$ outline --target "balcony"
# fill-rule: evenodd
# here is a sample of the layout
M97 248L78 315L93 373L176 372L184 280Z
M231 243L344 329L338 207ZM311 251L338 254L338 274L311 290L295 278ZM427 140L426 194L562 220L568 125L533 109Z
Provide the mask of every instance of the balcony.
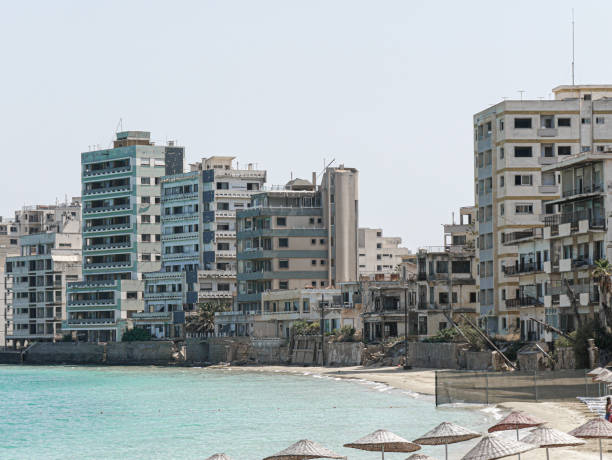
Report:
M503 266L502 270L506 276L513 276L519 274L532 273L539 272L543 271L543 264L540 262L527 262L525 263L520 263L513 266Z
M236 237L236 233L237 232L233 231L221 230L223 231L216 231L215 234L215 238L216 240L223 239L235 239Z
M525 295L518 298L510 299L506 299L505 302L506 308L510 309L511 308L513 309L519 307L542 306L544 305L544 302L535 297L527 295Z
M215 211L215 220L222 219L233 219L237 216L235 211L224 210L226 211Z
M110 306L115 305L115 301L111 299L87 299L83 300L67 300L67 306Z
M236 270L199 270L198 273L198 279L215 278L236 278Z
M114 174L123 173L131 171L131 165L126 166L111 168L106 168L97 170L83 171L83 177L91 177L105 175L110 174Z
M198 232L185 232L181 233L163 234L161 236L161 240L164 241L172 241L190 239L197 239L199 235Z
M215 253L216 259L235 259L236 257L236 251L226 250L216 250Z
M233 298L235 294L231 291L208 290L203 291L202 290L198 292L198 299L205 299L220 298L229 299Z
M92 214L110 212L121 210L130 211L133 207L129 204L125 204L121 205L105 206L97 207L93 207L83 208L83 214Z
M538 159L538 163L541 165L549 165L554 164L557 162L557 158L553 156L552 157L540 156Z
M84 251L107 250L117 249L124 248L131 248L131 242L119 242L117 243L98 244L94 245L87 245L83 247Z
M114 193L123 192L131 192L131 185L123 185L125 186L110 187L87 190L84 190L83 193L84 196L98 195Z
M124 223L120 224L103 225L86 227L84 230L84 233L90 233L110 231L125 230L129 230L133 227L131 223Z
M556 227L565 224L570 224L573 231L577 231L579 228L579 221L586 221L589 229L605 229L606 225L606 221L603 210L600 212L595 213L591 210L583 210L567 213L548 215L543 216L544 225L548 227Z
M131 266L131 261L118 261L114 262L110 261L109 262L91 263L86 263L83 265L83 269L88 270L88 269L111 268L125 268Z
M531 229L512 232L504 233L502 237L504 245L515 245L522 241L528 240L535 237L542 237L542 228L531 228Z
M605 189L603 183L599 183L595 184L586 184L576 188L569 190L563 190L562 195L563 198L579 195L587 194L602 193L606 190Z
M556 128L547 128L543 127L538 129L537 133L539 137L556 137L558 134L558 129Z
M540 185L538 189L539 193L548 194L554 194L558 193L559 187L556 185Z
M68 327L73 326L80 326L93 325L97 326L104 325L115 325L115 318L91 318L89 319L69 319L64 322ZM67 327L63 326L63 329L67 329Z

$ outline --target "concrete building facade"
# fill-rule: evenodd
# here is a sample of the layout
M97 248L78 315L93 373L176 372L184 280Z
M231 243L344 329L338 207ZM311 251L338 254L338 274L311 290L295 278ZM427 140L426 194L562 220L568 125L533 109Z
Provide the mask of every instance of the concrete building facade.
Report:
M68 284L67 318L62 330L73 332L82 341L119 341L126 328L131 327L133 313L144 312L144 292L143 273L159 271L161 264L161 249L160 182L162 176L183 172L184 148L176 146L171 142L166 146L156 146L150 140L150 133L141 131L118 132L112 149L85 152L81 154L83 211L83 282Z
M342 166L326 169L322 176L320 186L316 188L316 174L311 182L297 178L283 186L253 195L249 208L237 213L238 287L236 311L243 315L254 314L261 309L262 295L267 291L338 287L340 283L356 282L358 278L358 239L357 234L358 212L358 171L352 168ZM244 326L244 322L230 322L231 314L217 318L224 327L229 327L235 334L246 334L252 328Z
M80 212L74 220L70 217L61 224L61 231L53 232L33 233L19 237L20 255L6 257L6 277L10 279L10 284L7 306L8 315L7 320L9 325L7 339L15 345L22 346L33 341L56 341L62 338L62 321L66 315L66 283L77 281L81 276L81 249Z
M519 294L519 283L517 275L502 268L516 265L519 250L516 245L505 244L505 235L528 229L544 227L542 215L554 213L554 202L560 198L559 185L553 170L544 168L582 152L601 152L609 145L612 138L612 125L607 114L611 105L612 85L576 85L553 88L555 100L506 100L474 115L474 175L475 201L478 208L477 233L477 257L479 262L478 283L482 325L490 334L511 335L520 330L520 312L516 302L512 302Z
M383 236L383 229L359 228L358 234L359 244L359 275L398 273L399 267L406 258L412 254L409 248L400 247L401 241L401 237L389 237Z

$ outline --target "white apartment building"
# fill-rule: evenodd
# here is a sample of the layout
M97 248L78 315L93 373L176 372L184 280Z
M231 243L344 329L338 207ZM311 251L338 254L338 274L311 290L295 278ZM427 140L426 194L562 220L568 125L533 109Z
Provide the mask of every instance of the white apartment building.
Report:
M612 85L577 85L555 87L553 100L506 100L474 115L474 177L475 201L478 208L477 235L478 280L481 323L490 333L504 335L514 334L520 330L520 310L517 300L520 296L517 274L504 268L515 266L518 258L517 245L505 244L506 237L522 230L544 227L543 215L554 213L559 194L559 179L551 169L546 167L582 152L603 152L612 142L612 121L609 115L612 111Z
M402 241L400 237L389 237L383 236L383 230L379 228L378 229L366 228L358 228L359 269L359 275L365 275L380 274L397 273L399 265L412 253L409 248L399 247Z

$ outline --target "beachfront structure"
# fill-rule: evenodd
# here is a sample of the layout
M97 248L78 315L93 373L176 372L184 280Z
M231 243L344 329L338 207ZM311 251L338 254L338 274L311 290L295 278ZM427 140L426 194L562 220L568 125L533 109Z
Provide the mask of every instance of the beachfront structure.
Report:
M460 211L459 223L444 224L444 245L440 247L428 247L420 248L417 253L417 275L416 280L418 296L419 328L419 335L429 336L436 335L439 331L452 326L452 322L462 322L461 314L477 321L478 307L478 290L476 286L478 267L475 256L475 240L474 223L476 212L475 207L462 207Z
M359 250L359 275L382 273L396 273L405 257L411 255L411 251L408 248L400 247L401 241L401 237L389 237L383 236L383 230L379 228L378 229L366 228L359 228L358 232Z
M10 280L7 280L5 274L5 263L8 256L19 255L19 235L18 228L14 220L9 218L4 218L0 216L0 346L7 346L6 338L8 331L8 324L7 319L9 314L7 306L8 294L7 287L10 287Z
M190 165L190 172L166 176L161 179L161 222L162 266L160 272L145 274L145 311L134 315L134 323L151 331L153 336L159 338L176 338L184 337L185 316L193 313L198 302L213 302L231 307L236 294L236 234L235 211L248 207L251 195L261 189L266 177L266 172L254 169L252 164L248 164L246 170L234 167L235 156L212 156Z
M217 326L217 335L223 336L238 335L247 335L258 338L290 338L293 325L297 321L303 321L320 325L323 320L324 332L332 332L346 326L353 328L357 331L362 330L360 287L358 283L341 283L340 287L316 288L305 288L262 292L260 306L256 313L245 318L248 322L240 323L239 332L232 329L233 322L226 321ZM241 322L242 318L234 312L221 313L221 317L236 315L235 321ZM249 328L241 334L243 328Z
M216 302L232 306L237 294L236 225L236 214L250 206L252 196L262 190L266 180L266 170L259 170L250 162L244 170L234 165L236 157L226 156L213 156L191 165L191 170L201 172L202 221L200 269L198 273L198 283L199 287L198 298L200 302Z
M604 150L612 138L612 125L608 113L612 104L612 85L576 85L553 88L555 100L506 100L474 115L474 175L475 201L478 208L477 232L478 238L476 254L481 267L478 276L481 324L489 333L504 335L511 334L519 328L520 312L515 303L506 300L515 298L519 291L518 276L504 273L502 267L515 265L517 258L517 246L504 243L503 235L544 226L540 215L553 213L554 201L560 198L559 189L554 172L543 168L581 152L596 152ZM506 299L501 298L505 289Z
M62 329L73 332L82 341L119 341L126 328L131 327L133 313L144 312L143 273L159 271L161 265L160 192L161 176L183 173L184 148L176 146L171 141L165 146L157 146L150 141L150 132L138 131L118 132L112 149L85 152L81 153L83 216L82 234L83 242L82 260L83 282L68 284L67 317Z
M22 346L33 341L56 341L62 338L62 321L66 315L66 284L78 280L81 275L81 254L80 211L76 216L66 215L62 220L61 231L24 235L19 238L20 256L10 256L6 258L6 277L11 279L7 305L9 330L6 338L16 346Z
M600 259L610 259L612 255L611 243L612 235L608 225L609 210L612 209L612 196L609 190L612 183L612 145L599 149L595 145L595 151L585 151L564 159L555 164L542 168L547 173L554 174L560 181L561 197L550 204L554 205L554 214L544 215L543 237L550 255L544 262L543 267L549 278L549 287L544 297L544 305L554 325L565 331L573 331L577 326L572 298L575 297L578 312L583 321L597 317L600 306L600 299L597 282L593 278L594 263ZM607 108L612 114L612 101L593 101L597 115L595 125L612 124L612 116L599 113Z
M323 174L320 186L316 187L316 174L311 182L301 179L294 179L283 186L252 195L249 209L237 212L237 227L238 293L235 311L245 315L260 310L262 293L274 290L338 287L340 283L355 282L358 278L358 240L357 236L358 208L358 170L342 166L328 167ZM238 334L246 334L251 328L243 326L250 321L246 318L241 322L232 322L235 316L227 315L216 319Z
M405 335L406 327L410 338L418 335L419 318L416 311L417 293L415 279L413 273L405 278L395 273L389 273L372 276L361 276L360 289L362 299L363 335L364 341L383 341Z
M44 232L63 232L65 224L81 218L81 206L80 197L74 197L70 200L52 205L40 205L24 206L15 212L13 218L8 219L0 218L0 344L7 346L7 337L10 332L9 328L10 324L7 319L11 313L8 309L7 302L10 295L10 285L12 277L6 277L4 272L6 257L20 255L19 238L24 235L29 235Z

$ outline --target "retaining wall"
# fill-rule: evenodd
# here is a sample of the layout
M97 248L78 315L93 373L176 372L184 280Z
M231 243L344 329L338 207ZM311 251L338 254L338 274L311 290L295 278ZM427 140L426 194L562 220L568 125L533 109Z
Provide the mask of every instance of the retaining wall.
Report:
M79 343L63 342L54 343L48 342L38 342L31 346L24 355L24 362L30 364L103 364L105 360L104 345L93 343L87 343L83 342Z

